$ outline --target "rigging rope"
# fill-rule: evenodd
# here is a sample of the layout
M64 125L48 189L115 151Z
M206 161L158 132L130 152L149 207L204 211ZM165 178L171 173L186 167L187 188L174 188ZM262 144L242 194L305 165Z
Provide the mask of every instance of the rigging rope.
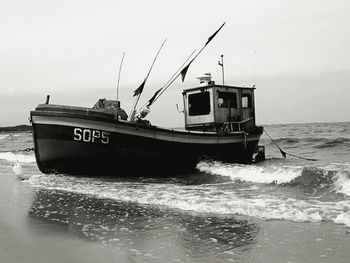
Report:
M0 152L4 153L9 152L17 153L20 152L28 152L36 150L35 149L33 146L32 148L28 148L16 150L8 151L0 151Z
M268 137L271 141L279 150L284 158L286 158L287 155L297 158L304 160L311 161L317 161L317 159L309 158L304 157L288 153L281 149L281 148L272 138L266 131L264 128L263 130Z

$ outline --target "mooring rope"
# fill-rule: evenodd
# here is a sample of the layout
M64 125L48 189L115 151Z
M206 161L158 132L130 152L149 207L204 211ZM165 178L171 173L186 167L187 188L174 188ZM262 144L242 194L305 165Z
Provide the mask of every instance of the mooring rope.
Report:
M16 150L8 151L0 151L1 153L10 152L16 153L21 152L28 152L36 150L35 149L33 146L32 148L28 148Z
M286 158L287 155L297 158L304 160L311 161L317 161L317 159L309 158L304 157L293 154L288 153L281 149L281 148L272 138L266 131L267 130L263 129L265 133L272 142L279 150L284 158Z

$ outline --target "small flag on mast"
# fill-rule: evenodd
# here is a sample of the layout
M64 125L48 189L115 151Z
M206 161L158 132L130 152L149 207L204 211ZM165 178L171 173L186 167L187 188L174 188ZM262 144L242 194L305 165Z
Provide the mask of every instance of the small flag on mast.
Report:
M145 81L147 80L144 80L142 84L134 91L134 93L133 97L134 97L142 93L145 85Z
M163 88L159 88L161 89L157 90L150 100L148 101L147 106L148 107L150 107L155 99L159 93Z
M181 75L182 82L184 82L186 74L188 70L190 65L193 60L187 65L187 66L182 69L180 73Z
M210 36L205 44L202 48L194 57L188 64L188 65L183 68L180 73L181 74L182 82L184 82L185 78L186 75L190 65L203 50L210 42L218 33L222 28L225 24L227 22L224 22L217 31Z
M209 37L205 45L205 46L209 44L209 43L217 34L222 28L225 24L227 22L224 22L218 30L213 34Z

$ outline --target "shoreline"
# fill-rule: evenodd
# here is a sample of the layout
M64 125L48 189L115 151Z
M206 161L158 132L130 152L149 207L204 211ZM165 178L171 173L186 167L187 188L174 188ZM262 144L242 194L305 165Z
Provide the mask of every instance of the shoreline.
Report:
M3 127L0 127L0 131L1 133L8 132L32 132L33 130L31 125L26 125L22 124L24 125L19 125Z
M346 227L329 222L307 223L298 223L280 220L265 221L254 218L239 216L204 215L148 205L141 205L97 198L87 195L32 187L27 181L20 181L10 170L8 174L2 174L0 178L0 244L2 259L6 262L109 262L117 260L121 262L135 261L143 262L275 262L348 262L350 255L348 248L350 244L350 235Z

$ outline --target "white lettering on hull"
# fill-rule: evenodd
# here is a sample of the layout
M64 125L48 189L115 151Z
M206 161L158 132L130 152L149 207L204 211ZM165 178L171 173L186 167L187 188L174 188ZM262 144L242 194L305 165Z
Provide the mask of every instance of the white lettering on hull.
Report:
M103 144L109 144L110 140L109 137L110 133L109 132L91 129L83 128L74 128L74 135L73 139L76 141L82 141L88 143L97 143L99 142Z

